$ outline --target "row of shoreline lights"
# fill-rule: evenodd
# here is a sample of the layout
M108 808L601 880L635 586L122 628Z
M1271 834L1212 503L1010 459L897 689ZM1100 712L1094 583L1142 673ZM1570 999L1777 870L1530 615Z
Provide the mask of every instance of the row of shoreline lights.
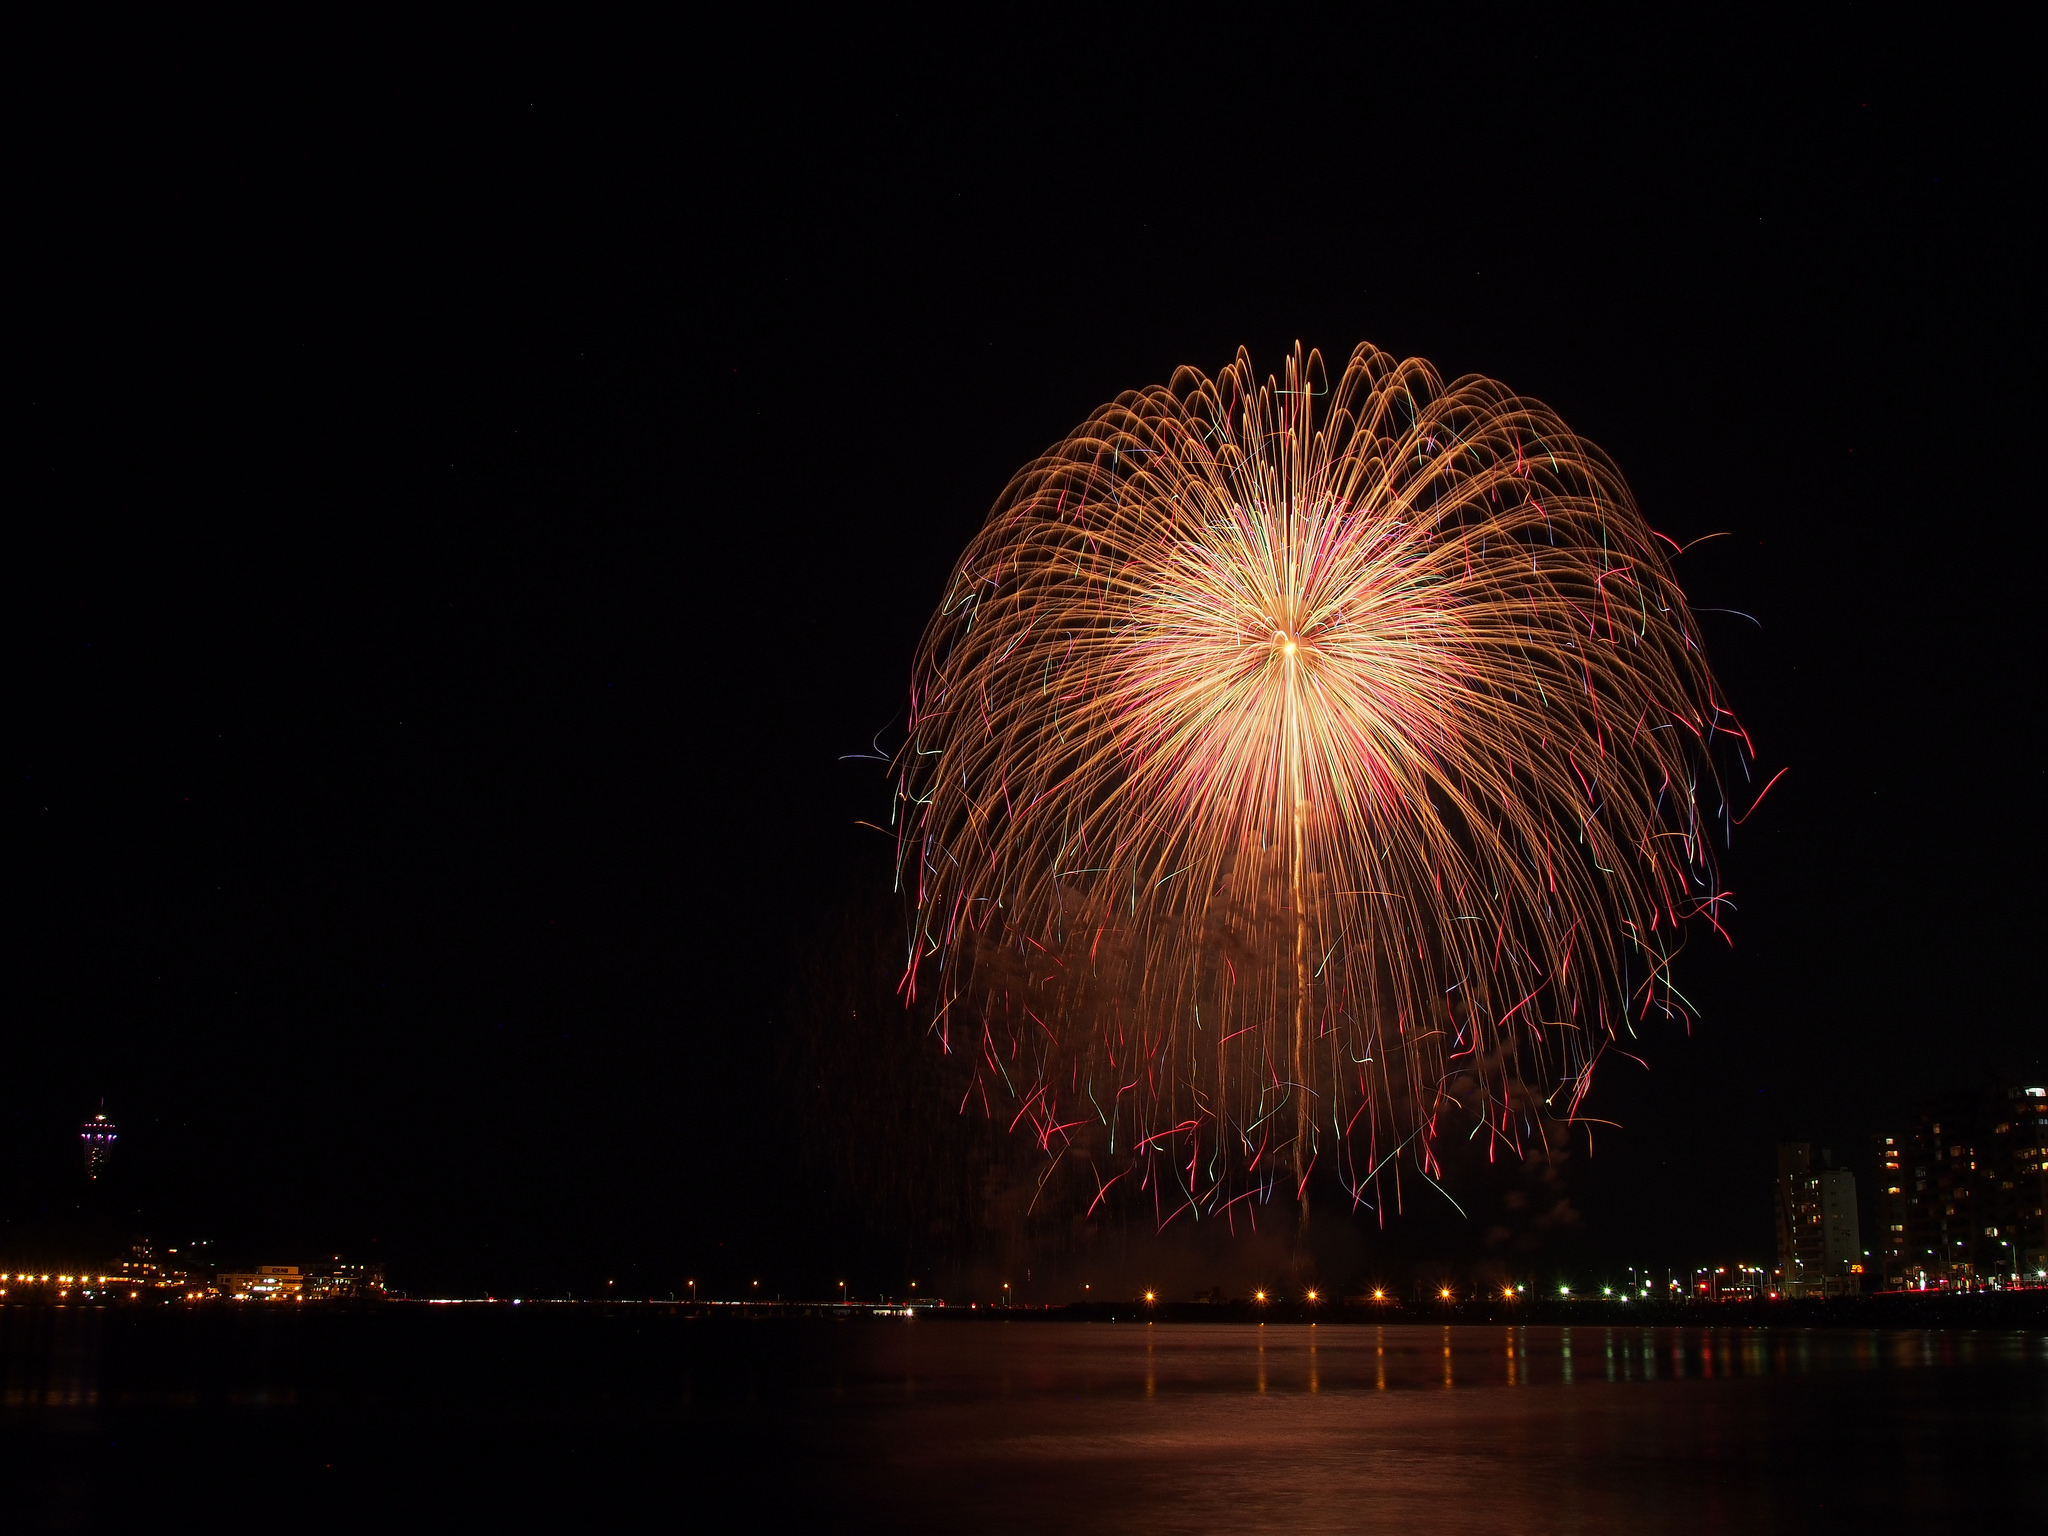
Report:
M1503 1299L1512 1300L1527 1288L1520 1286L1504 1288ZM1304 1294L1307 1302L1314 1303L1320 1300L1320 1292L1312 1288ZM1267 1293L1263 1289L1255 1291L1253 1300L1262 1305L1268 1300ZM1372 1300L1377 1302L1386 1300L1384 1288L1375 1288L1372 1293ZM1447 1286L1439 1289L1439 1297L1443 1299L1453 1299L1453 1289ZM1148 1290L1143 1293L1143 1299L1147 1304L1156 1302L1155 1291ZM1006 1292L1010 1289L1009 1282L1004 1282L1003 1287Z
M1526 1293L1526 1285L1505 1286L1501 1293L1501 1300L1513 1302ZM1635 1298L1628 1287L1617 1297L1614 1287L1603 1286L1600 1295L1625 1303ZM0 1284L12 1279L24 1282L49 1281L52 1277L27 1274L16 1276L0 1274ZM1455 1290L1446 1284L1438 1289L1438 1299L1455 1300ZM848 1301L848 1281L842 1280L835 1283L841 1294L841 1305ZM1381 1302L1387 1300L1384 1288L1375 1288L1371 1294L1372 1301ZM1305 1299L1312 1304L1320 1300L1320 1292L1311 1288L1305 1294ZM1268 1300L1267 1292L1261 1289L1254 1292L1254 1303L1263 1304ZM1569 1298L1574 1294L1569 1283L1560 1286L1558 1295L1562 1298ZM1157 1302L1156 1292L1148 1290L1143 1293L1143 1301L1149 1305ZM1641 1295L1646 1298L1653 1293L1651 1282L1645 1281L1641 1283ZM1010 1302L1011 1282L1002 1282L1005 1303ZM685 1282L690 1289L692 1301L696 1300L696 1283L693 1279ZM56 1276L60 1282L68 1284L74 1280L72 1276ZM81 1283L89 1283L92 1277L78 1277ZM101 1284L108 1283L109 1277L98 1278ZM751 1288L759 1288L757 1279L751 1283ZM1670 1287L1677 1289L1679 1284L1673 1280ZM917 1282L911 1281L910 1288L915 1290ZM2048 1278L2048 1271L2043 1271L2043 1278ZM1084 1291L1092 1289L1087 1285L1083 1286Z
M97 1284L104 1287L113 1281L114 1277L81 1275L77 1276L21 1273L12 1275L0 1272L0 1297L6 1294L4 1287L6 1283L47 1284L54 1278L56 1282L66 1287L76 1284L82 1286ZM129 1294L131 1298L137 1297L138 1292L131 1290ZM68 1295L68 1290L60 1293L60 1299Z
M53 1276L26 1274L11 1276L0 1272L0 1284L13 1280L29 1283L48 1282ZM1526 1285L1505 1286L1501 1293L1501 1300L1513 1302L1526 1292ZM1438 1297L1443 1300L1455 1300L1454 1289L1447 1285L1439 1288ZM836 1283L841 1293L841 1306L848 1303L848 1282L841 1280ZM1386 1301L1384 1288L1374 1288L1370 1298L1376 1302ZM1319 1291L1310 1289L1305 1293L1307 1302L1314 1303L1320 1300ZM1264 1305L1268 1294L1263 1289L1255 1291L1254 1302ZM696 1299L696 1280L685 1280L693 1303ZM1155 1291L1148 1290L1143 1293L1143 1302L1153 1304L1157 1299ZM1646 1298L1652 1294L1652 1284L1646 1280L1641 1283L1642 1296ZM1573 1293L1569 1283L1560 1286L1560 1298L1570 1298ZM1622 1304L1634 1299L1629 1289L1625 1287L1618 1299ZM1006 1305L1010 1300L1011 1283L1002 1282ZM72 1284L75 1277L62 1275L54 1277L63 1284ZM1602 1287L1602 1297L1615 1297L1614 1287ZM1739 1270L1763 1273L1759 1267L1738 1266ZM78 1283L92 1283L93 1276L77 1277ZM97 1283L106 1284L114 1277L100 1276ZM1674 1280L1669 1283L1673 1290L1679 1289L1678 1282ZM2048 1279L2048 1270L2042 1270L2039 1278ZM750 1281L751 1288L758 1289L760 1281ZM908 1286L915 1291L917 1282L910 1281ZM1084 1292L1092 1288L1084 1283Z
M1503 1299L1512 1300L1527 1288L1520 1286L1504 1288ZM1321 1293L1311 1288L1305 1293L1307 1301L1313 1303L1319 1301ZM1376 1288L1372 1293L1372 1301L1383 1301L1387 1298L1384 1289ZM1453 1289L1447 1286L1439 1289L1439 1297L1443 1299L1453 1299ZM1262 1304L1267 1301L1267 1293L1261 1289L1254 1292L1254 1302ZM1148 1290L1143 1293L1143 1299L1147 1304L1156 1302L1155 1291ZM1010 1284L1004 1281L1003 1288L1006 1293L1010 1290ZM1565 1294L1570 1294L1567 1286ZM1084 1290L1090 1288L1084 1285Z
M1624 1288L1617 1299L1614 1287L1603 1286L1600 1294L1625 1303L1635 1298L1630 1288ZM1512 1302L1527 1292L1525 1285L1503 1287L1500 1299ZM12 1279L34 1283L39 1277L27 1274L12 1277L0 1273L0 1284ZM1455 1299L1454 1289L1447 1285L1439 1288L1438 1297L1443 1300ZM841 1293L841 1305L847 1304L848 1282L841 1280L836 1283ZM1370 1295L1374 1302L1386 1301L1384 1288L1375 1288ZM1560 1286L1559 1297L1568 1299L1574 1294L1569 1283ZM1641 1282L1641 1295L1646 1298L1654 1291L1648 1280ZM1253 1301L1262 1305L1268 1298L1265 1290L1256 1290ZM1156 1292L1148 1290L1143 1293L1143 1301L1149 1304L1156 1302ZM1313 1303L1319 1301L1319 1292L1312 1289L1306 1292L1306 1301ZM1011 1283L1002 1282L1005 1304L1010 1301ZM685 1282L690 1290L692 1302L696 1299L696 1281L692 1279ZM57 1276L58 1281L72 1284L73 1276ZM47 1283L52 1277L44 1274L39 1280ZM88 1283L92 1277L80 1277L80 1283ZM1675 1280L1669 1283L1673 1290L1680 1288ZM98 1278L101 1284L108 1283L109 1277ZM2048 1271L2042 1271L2041 1278L2048 1279ZM759 1288L757 1280L750 1283L752 1288ZM916 1281L909 1283L911 1290L916 1289ZM1084 1291L1091 1290L1090 1286L1083 1284ZM1745 1271L1752 1267L1737 1266ZM1764 1273L1759 1267L1754 1273Z
M1525 1285L1504 1286L1500 1299L1512 1302L1527 1292ZM1443 1300L1455 1299L1455 1290L1447 1285L1439 1288L1438 1297ZM841 1280L835 1283L841 1294L841 1305L846 1304L848 1296L848 1282ZM1384 1288L1375 1288L1371 1294L1372 1301L1381 1302L1387 1300ZM1267 1292L1261 1289L1255 1291L1253 1300L1261 1305L1268 1300ZM1313 1304L1321 1299L1318 1290L1310 1289L1305 1294L1305 1299ZM1574 1294L1569 1283L1560 1286L1559 1297L1568 1298ZM1157 1299L1155 1291L1148 1290L1143 1293L1144 1303L1155 1303ZM1010 1302L1011 1282L1002 1282L1005 1303ZM696 1299L696 1283L693 1279L685 1282L690 1289L692 1301ZM1613 1287L1602 1287L1602 1297L1613 1297L1615 1292ZM1642 1285L1642 1294L1647 1297L1653 1289L1646 1280ZM1618 1299L1624 1303L1633 1298L1625 1288ZM32 1282L37 1277L25 1275L17 1278ZM7 1281L8 1276L0 1273L0 1282ZM752 1287L759 1288L757 1280L750 1283ZM916 1289L916 1282L912 1281L909 1288ZM68 1283L71 1277L58 1277ZM1091 1286L1083 1284L1084 1291L1090 1290ZM1672 1281L1672 1288L1677 1289L1677 1281ZM52 1277L41 1277L45 1282Z

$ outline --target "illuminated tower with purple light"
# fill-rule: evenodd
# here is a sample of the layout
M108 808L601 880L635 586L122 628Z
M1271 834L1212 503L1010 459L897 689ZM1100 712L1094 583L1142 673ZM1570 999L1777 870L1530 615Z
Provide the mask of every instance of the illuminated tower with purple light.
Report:
M85 1168L89 1179L96 1180L107 1166L117 1135L117 1126L101 1112L85 1123L81 1132Z

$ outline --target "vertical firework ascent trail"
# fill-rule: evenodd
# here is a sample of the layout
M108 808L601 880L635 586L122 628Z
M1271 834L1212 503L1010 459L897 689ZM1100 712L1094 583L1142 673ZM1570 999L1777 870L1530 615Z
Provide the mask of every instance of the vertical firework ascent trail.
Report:
M1244 351L1214 379L1183 367L1166 387L1125 393L1013 478L956 568L915 661L909 735L896 760L898 873L913 914L902 989L946 1046L976 1060L970 1102L1092 1170L1095 1208L1121 1183L1165 1222L1223 1216L1283 1194L1302 1202L1319 1166L1359 1205L1380 1209L1403 1164L1435 1183L1442 1140L1484 1138L1489 1155L1530 1156L1578 1122L1600 1056L1648 1014L1690 1018L1669 968L1689 919L1722 927L1710 824L1730 818L1713 754L1722 747L1747 774L1751 746L1719 695L1667 556L1612 463L1543 406L1476 375L1445 386L1429 365L1359 346L1333 389L1314 351L1260 385Z

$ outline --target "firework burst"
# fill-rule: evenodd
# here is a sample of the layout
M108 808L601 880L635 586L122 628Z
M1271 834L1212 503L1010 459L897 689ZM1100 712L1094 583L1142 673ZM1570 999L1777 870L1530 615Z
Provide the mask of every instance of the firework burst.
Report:
M1711 822L1726 815L1712 749L1748 745L1721 702L1665 551L1610 461L1543 406L1479 376L1445 385L1428 365L1359 346L1332 388L1316 353L1291 355L1281 380L1258 382L1245 352L1213 379L1184 367L1166 387L1126 393L1013 478L957 567L915 662L910 733L897 761L899 873L914 909L903 991L931 1007L936 1033L977 1061L971 1100L1093 1170L1096 1201L1120 1181L1147 1194L1163 1221L1304 1192L1320 1166L1361 1203L1400 1164L1437 1176L1439 1138L1484 1136L1490 1151L1522 1156L1580 1115L1597 1063L1647 1012L1683 1013L1669 963L1689 919L1720 925Z

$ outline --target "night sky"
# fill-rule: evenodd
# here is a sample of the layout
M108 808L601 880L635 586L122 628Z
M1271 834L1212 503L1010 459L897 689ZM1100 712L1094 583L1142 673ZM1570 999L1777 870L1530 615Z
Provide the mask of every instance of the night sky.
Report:
M367 47L297 79L229 70L168 84L138 59L50 87L21 140L8 468L8 931L0 1102L0 1256L145 1233L262 1261L335 1251L385 1259L413 1290L671 1288L762 1275L787 1292L900 1282L905 1239L829 1210L848 1177L804 1130L819 981L861 987L889 913L886 779L867 753L899 740L912 649L950 567L1012 471L1115 393L1250 350L1264 369L1297 339L1338 363L1360 339L1536 395L1619 462L1652 524L1692 550L1679 572L1706 631L1718 673L1778 786L1726 855L1734 948L1697 934L1677 975L1703 1017L1605 1065L1591 1110L1625 1124L1569 1166L1576 1263L1767 1258L1773 1140L1816 1139L1863 1172L1864 1142L1920 1090L2048 1075L2037 993L2041 834L2040 95L2014 41L1837 6L1811 21L1645 33L1561 20L1500 25L1194 10L1068 33L715 33L613 42L579 68L528 36L501 56ZM123 1130L114 1174L87 1191L75 1131L102 1100ZM876 1019L868 1080L921 1084L914 1035ZM920 1155L881 1126L851 1177Z

